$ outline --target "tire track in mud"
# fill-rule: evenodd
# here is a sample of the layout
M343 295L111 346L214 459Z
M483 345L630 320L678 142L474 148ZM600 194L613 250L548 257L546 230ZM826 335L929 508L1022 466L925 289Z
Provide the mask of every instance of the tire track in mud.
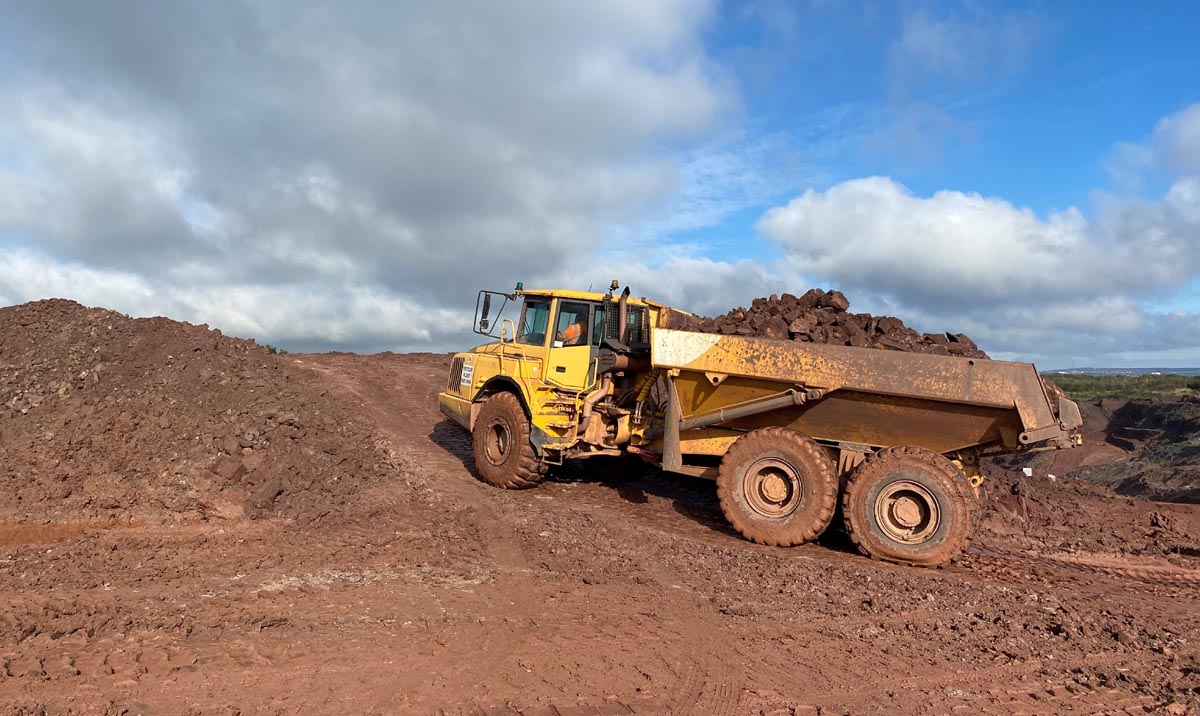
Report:
M672 692L669 710L664 709L663 713L673 716L689 716L693 714L702 714L714 716L733 716L738 713L741 690L741 664L722 657L716 641L706 645L700 658L692 659L684 668L684 674Z
M960 567L964 574L976 573L985 576L998 576L1004 580L1038 584L1044 583L1047 577L1063 577L1075 586L1087 586L1080 583L1080 578L1091 578L1095 587L1110 591L1117 589L1141 595L1149 588L1154 596L1192 599L1200 597L1200 570L1107 555L1051 554L974 546L968 550L967 558ZM1048 574L1044 576L1033 575L1030 567L1044 569Z
M389 441L392 452L405 466L410 478L425 488L424 492L431 497L450 491L458 509L469 505L471 510L470 520L483 546L496 565L508 572L529 572L530 563L522 542L497 526L505 523L494 503L482 498L480 487L455 455L433 443L419 430L414 430L412 391L390 388L372 379L356 378L340 364L345 361L355 361L354 357L334 356L323 360L312 357L294 362L321 373L333 385L355 398L370 413ZM425 473L435 473L457 475L460 479L439 480L436 491L429 488ZM377 495L387 500L386 493ZM407 399L407 403L400 402L398 398ZM364 364L362 370L370 370ZM465 475L470 481L461 479Z
M1099 555L1073 555L1027 554L1026 558L1031 561L1052 563L1066 568L1092 573L1097 573L1143 583L1152 586L1162 586L1176 589L1196 591L1200 589L1200 570L1177 567L1173 565L1148 563L1128 558Z
M329 382L358 401L370 414L407 473L403 480L417 487L427 501L443 512L446 523L480 548L483 565L492 578L486 590L492 625L483 629L474 652L462 663L458 678L489 688L511 689L510 681L522 653L538 653L546 637L538 626L546 585L539 582L521 528L528 516L520 511L522 501L529 501L529 494L513 494L480 483L470 467L470 436L459 427L446 424L436 409L435 383L404 374L403 367L372 364L356 356L329 356L303 362L322 373ZM506 709L507 705L483 702L471 708ZM379 504L380 518L387 521L387 504ZM452 707L450 712L472 703L467 693L468 698ZM391 499L384 490L376 496L385 503ZM364 529L378 529L369 523ZM414 385L403 384L409 378Z
M939 693L958 703L968 706L974 714L1006 714L1021 713L1033 716L1050 716L1095 707L1101 710L1086 713L1123 713L1122 709L1147 705L1156 701L1152 696L1116 689L1082 684L1063 675L1051 678L1038 675L1044 667L1039 660L1017 664L1005 664L972 669L945 670L930 677L917 676L903 677L891 683L892 687L912 692ZM1081 655L1067 664L1068 668L1120 671L1136 668L1139 663L1136 658L1127 654L1101 652Z
M715 501L715 495L705 495L702 489L679 489L675 482L677 478L656 476L643 478L623 486L573 479L570 475L560 476L552 471L550 480L541 489L547 495L577 509L596 508L642 529L649 528L713 544L728 544L730 538L742 540L727 527Z

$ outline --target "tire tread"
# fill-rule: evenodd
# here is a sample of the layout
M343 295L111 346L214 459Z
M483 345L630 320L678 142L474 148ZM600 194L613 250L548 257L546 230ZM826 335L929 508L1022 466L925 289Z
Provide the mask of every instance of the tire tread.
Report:
M819 445L803 434L786 428L768 427L748 433L737 440L723 458L718 472L717 493L721 509L729 523L737 532L750 541L770 546L794 546L814 540L827 528L837 507L838 481L832 462ZM790 451L806 463L808 469L802 477L805 482L814 483L816 488L814 495L818 503L817 511L807 523L794 520L774 524L766 523L744 512L737 503L735 492L740 489L741 475L736 473L737 466L757 455L771 450Z
M543 480L548 470L548 465L539 459L530 440L531 429L529 419L520 401L513 393L505 391L494 394L486 400L476 421L477 430L472 439L477 473L483 481L493 486L505 489L527 489L535 486ZM496 412L500 412L512 425L512 439L519 448L519 453L506 473L494 473L491 466L484 464L483 432L479 427L487 424Z
M911 446L897 446L880 450L855 469L847 483L842 498L842 508L845 532L861 554L872 559L897 564L932 567L944 565L963 552L968 546L981 518L982 511L968 477L945 457L928 449ZM870 490L875 481L892 469L891 465L910 461L919 462L925 467L935 469L948 479L953 489L950 495L952 510L961 510L965 515L966 533L946 541L940 548L922 556L901 556L888 552L885 545L876 544L874 538L860 521L869 517L859 514L854 504L860 494Z

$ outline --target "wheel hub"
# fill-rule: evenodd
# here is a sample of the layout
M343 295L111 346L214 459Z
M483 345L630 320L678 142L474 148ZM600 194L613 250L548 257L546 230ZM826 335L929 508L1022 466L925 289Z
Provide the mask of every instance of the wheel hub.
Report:
M782 502L786 500L788 489L787 483L779 475L771 474L764 479L761 485L761 489L764 497L771 502L778 503Z
M906 528L910 529L916 526L921 521L921 507L917 501L908 496L900 496L890 506L892 516L894 521Z
M880 491L875 502L876 522L884 533L891 539L907 544L917 544L927 541L935 534L940 523L941 511L936 499L929 489L913 481L901 480L888 485Z
M486 447L485 453L488 460L495 465L500 465L507 459L511 438L511 434L507 424L503 421L497 420L489 426L485 443Z
M751 465L745 474L743 484L743 493L750 508L755 512L765 517L774 518L784 517L795 511L801 500L801 483L799 472L787 461L773 457L760 459Z

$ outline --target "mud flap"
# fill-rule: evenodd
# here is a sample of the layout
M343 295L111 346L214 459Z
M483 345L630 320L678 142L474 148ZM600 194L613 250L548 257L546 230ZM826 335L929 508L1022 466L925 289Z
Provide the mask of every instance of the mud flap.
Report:
M536 425L530 424L530 442L539 458L545 458L545 451L544 446L548 439L553 437L540 428Z

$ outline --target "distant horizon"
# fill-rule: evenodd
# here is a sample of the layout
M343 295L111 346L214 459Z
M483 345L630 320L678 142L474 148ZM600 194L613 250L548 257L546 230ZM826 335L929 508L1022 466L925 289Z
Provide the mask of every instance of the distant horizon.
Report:
M1083 367L1076 368L1039 369L1039 373L1079 374L1086 375L1118 374L1123 375L1145 375L1154 374L1191 376L1200 374L1200 367L1179 367L1175 368L1161 367Z
M382 353L411 354L425 353L434 354L453 353L463 349L467 346L440 347L436 346L423 347L415 349L402 346L370 345L360 346L331 346L321 343L281 345L255 335L244 335L238 332L221 330L223 334L236 338L252 340L261 345L283 349L288 354L315 354L340 352L367 355ZM1040 374L1123 375L1144 375L1157 373L1189 376L1200 375L1200 366L1165 367L1161 366L1086 366L1082 367L1037 368ZM71 298L51 297L8 304L0 304L1 309L47 300L61 300L72 301L90 309L113 310L121 313L125 312L103 306L86 304ZM212 331L221 329L208 323L177 318L161 313L142 315L127 313L132 318L161 318L193 325L208 325ZM1015 362L1037 363L1035 361L1017 360ZM996 360L1010 360L1007 358L992 358ZM473 346L479 343L468 341Z

